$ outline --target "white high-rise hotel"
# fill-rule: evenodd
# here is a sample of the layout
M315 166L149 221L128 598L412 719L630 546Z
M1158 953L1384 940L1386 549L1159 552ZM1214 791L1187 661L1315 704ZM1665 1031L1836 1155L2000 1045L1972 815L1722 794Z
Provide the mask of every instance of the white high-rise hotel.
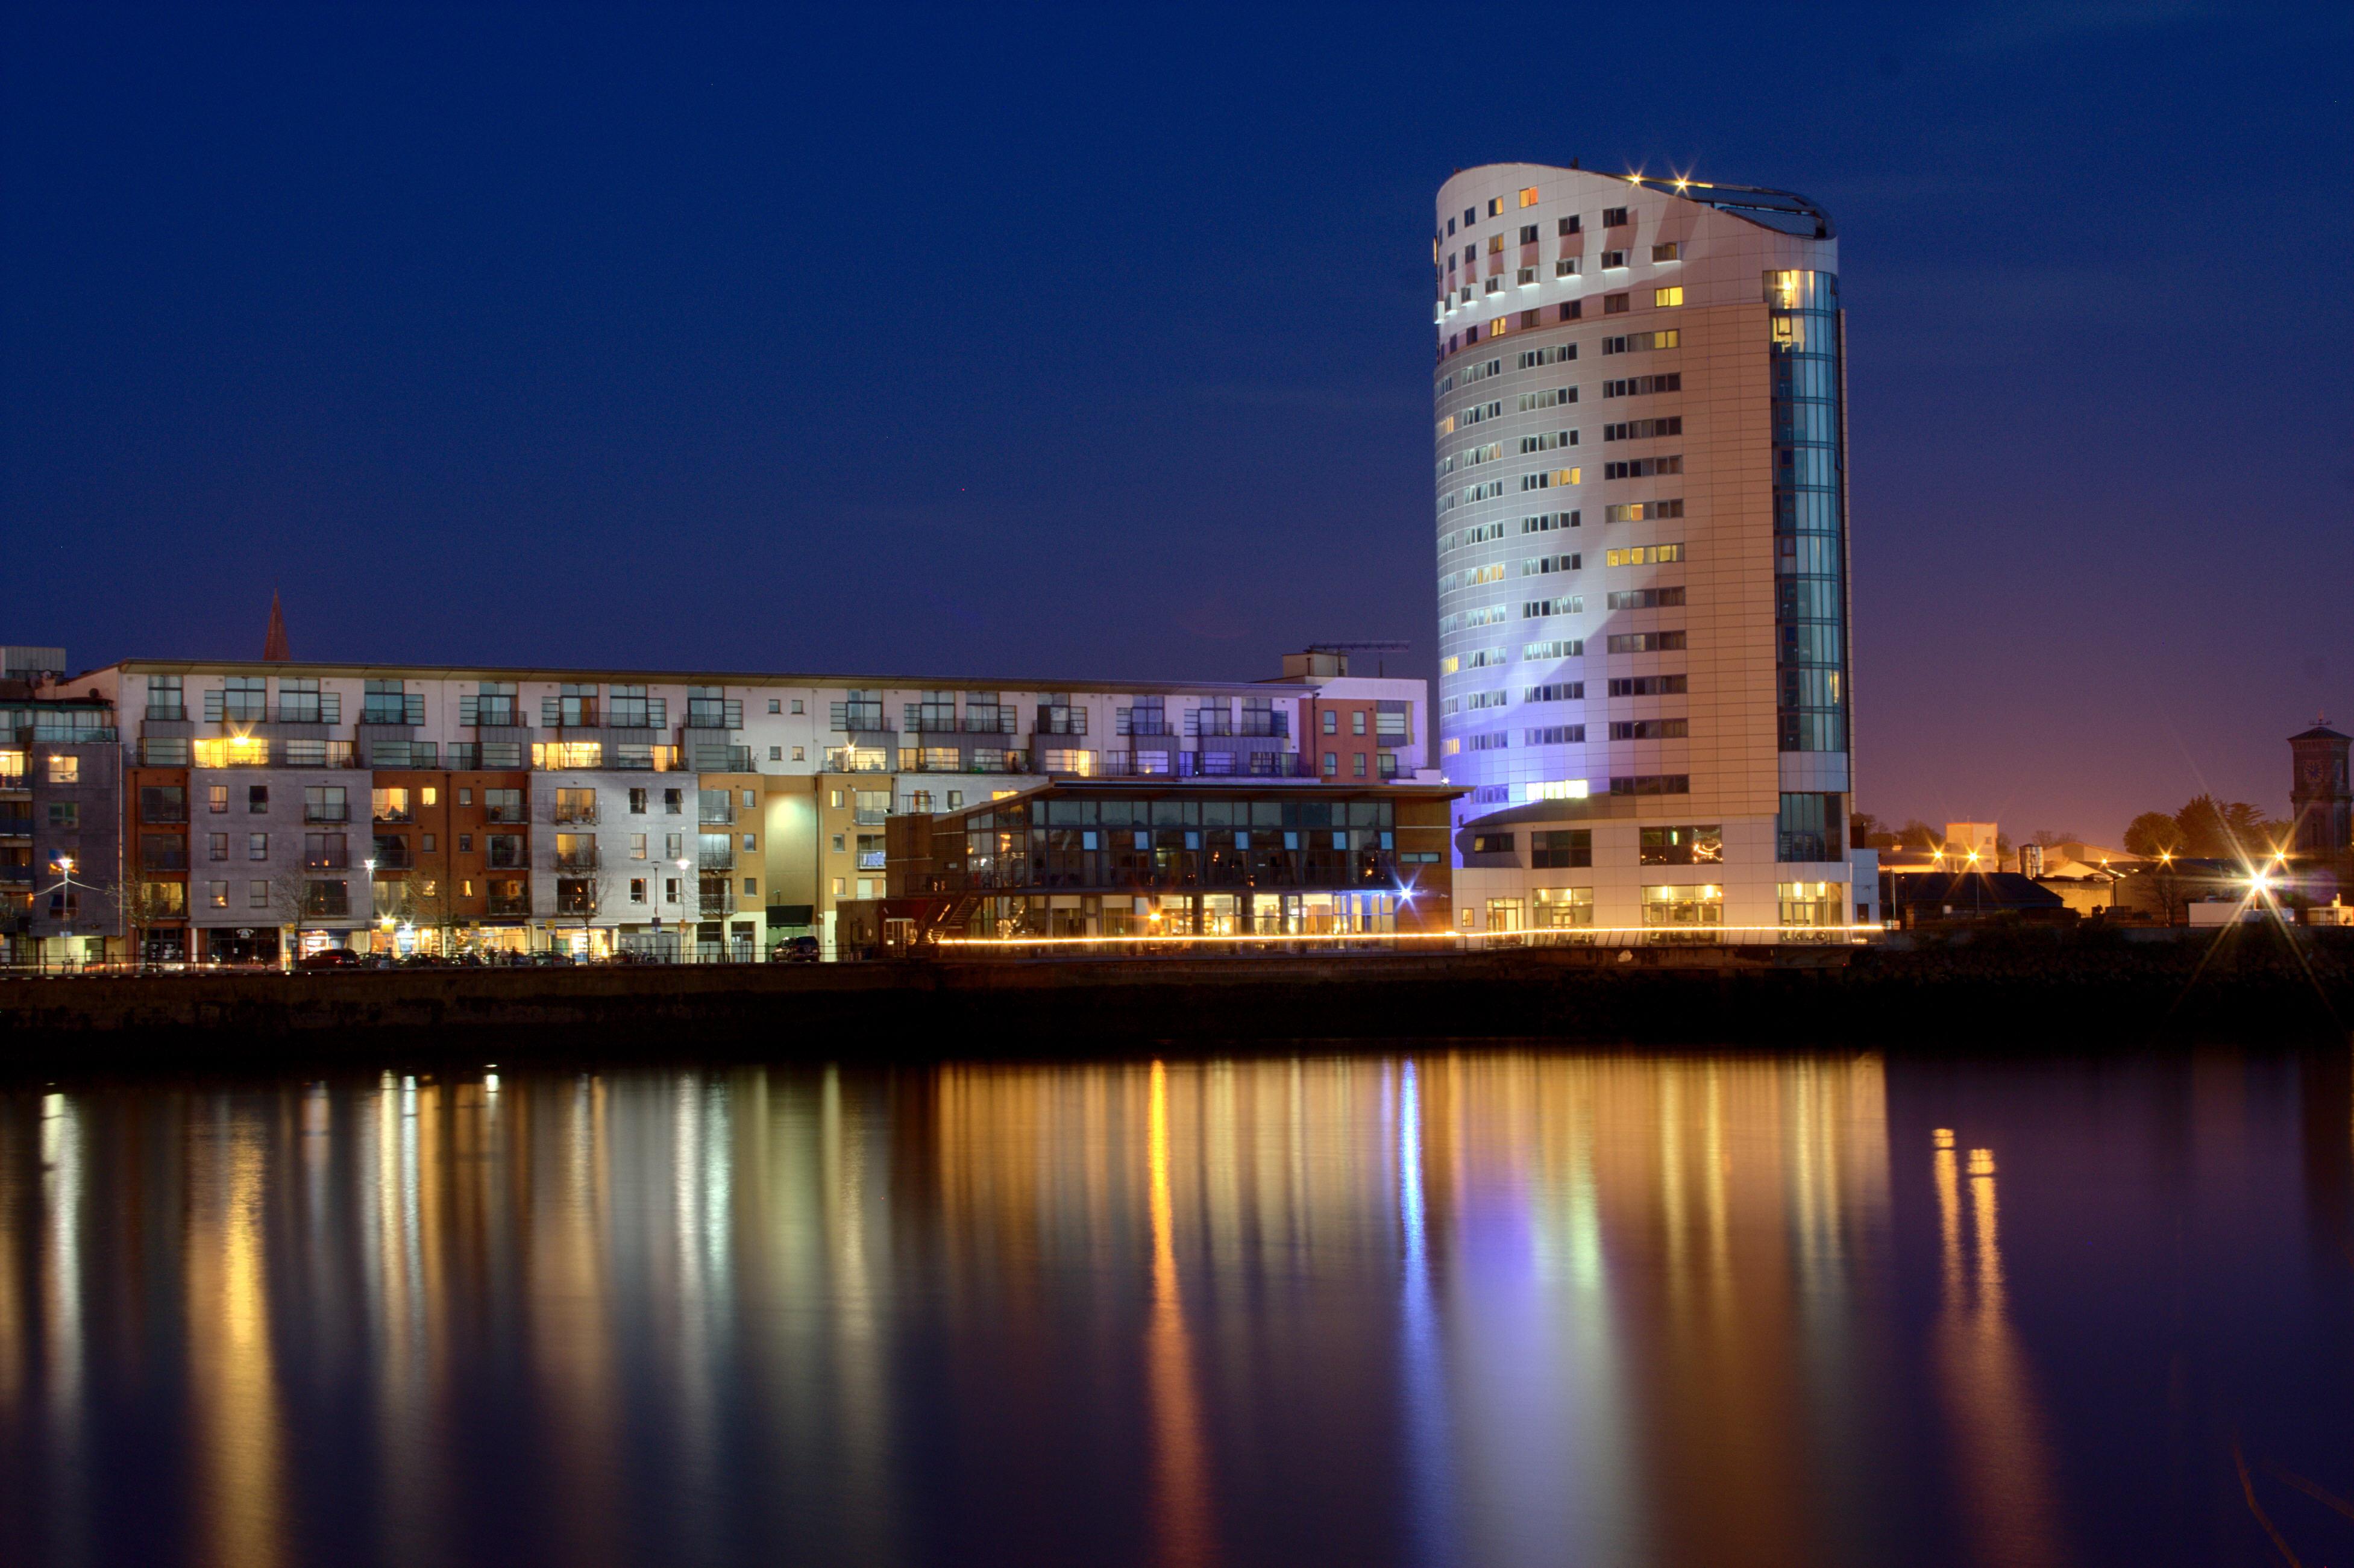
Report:
M1505 163L1461 172L1440 188L1435 233L1437 567L1440 621L1439 763L1448 780L1472 789L1459 806L1457 908L1472 927L1833 927L1864 916L1873 891L1850 876L1845 827L1850 797L1842 329L1835 240L1827 215L1790 194Z

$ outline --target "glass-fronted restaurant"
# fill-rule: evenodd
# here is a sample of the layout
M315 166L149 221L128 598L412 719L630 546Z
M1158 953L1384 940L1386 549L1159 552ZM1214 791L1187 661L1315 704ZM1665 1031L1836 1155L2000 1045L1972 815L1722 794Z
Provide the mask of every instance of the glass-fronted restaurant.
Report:
M955 812L895 816L888 824L887 897L876 928L896 919L949 937L1100 938L1378 935L1448 929L1451 920L1447 806L1462 791L1442 786L1290 789L1240 780L1231 789L1194 782L1158 790L1140 784L1066 780Z

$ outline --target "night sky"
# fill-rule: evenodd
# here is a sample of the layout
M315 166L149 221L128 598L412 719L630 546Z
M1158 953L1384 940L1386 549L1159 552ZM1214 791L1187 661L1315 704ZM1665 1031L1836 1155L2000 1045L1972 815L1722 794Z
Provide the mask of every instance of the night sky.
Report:
M13 8L0 35L0 641L65 643L81 667L131 655L257 656L274 586L299 658L1045 676L1257 677L1310 640L1408 638L1410 673L1435 669L1427 249L1435 188L1454 168L1517 158L1789 187L1824 202L1840 224L1850 336L1859 804L1886 817L1982 818L2114 839L2129 815L2208 789L2285 810L2287 736L2323 709L2354 722L2354 9L2082 4L2001 7L1331 12L1080 10L1016 20L873 7L737 13L122 12Z

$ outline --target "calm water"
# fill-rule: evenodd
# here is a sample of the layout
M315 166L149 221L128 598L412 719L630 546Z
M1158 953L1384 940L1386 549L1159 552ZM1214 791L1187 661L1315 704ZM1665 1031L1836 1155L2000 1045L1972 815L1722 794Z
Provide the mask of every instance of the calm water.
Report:
M2347 1056L2235 1053L2062 1064L1405 1051L1384 1055L1037 1067L504 1075L0 1093L0 1561L43 1563L2251 1563L2275 1560L2240 1487L2236 1438L2259 1502L2305 1563L2354 1558L2354 1524L2299 1486L2354 1497L2354 1110Z

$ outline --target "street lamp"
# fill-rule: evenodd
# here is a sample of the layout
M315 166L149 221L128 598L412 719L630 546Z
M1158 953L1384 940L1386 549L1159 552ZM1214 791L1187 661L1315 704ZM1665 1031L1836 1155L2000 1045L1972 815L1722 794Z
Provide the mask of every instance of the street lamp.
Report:
M685 913L687 899L686 891L688 885L687 881L691 861L686 857L682 856L675 863L681 873L679 881L680 928L681 961L684 961L687 950L685 942L687 917Z
M376 858L368 857L363 863L366 875L371 908L371 918L376 915L376 903L374 874L376 863Z

